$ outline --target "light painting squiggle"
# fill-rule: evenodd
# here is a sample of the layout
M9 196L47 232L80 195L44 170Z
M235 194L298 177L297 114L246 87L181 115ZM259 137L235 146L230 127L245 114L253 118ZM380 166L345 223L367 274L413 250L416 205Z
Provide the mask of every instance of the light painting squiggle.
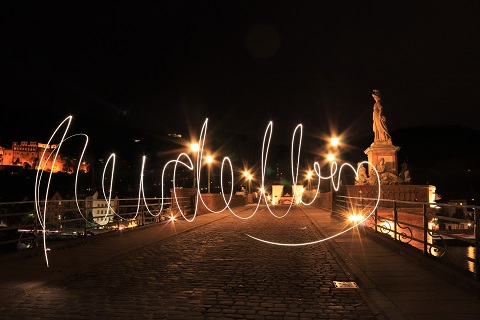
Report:
M116 158L115 154L111 154L105 164L102 176L102 193L108 207L102 222L112 213L122 220L134 220L138 216L142 200L149 214L153 216L159 216L165 206L164 197L164 180L167 169L173 166L173 186L176 185L176 173L179 165L195 172L197 190L200 190L201 180L200 170L202 166L203 152L207 135L207 129L208 119L206 119L202 127L199 140L199 148L196 155L196 163L185 153L180 153L176 159L168 161L163 168L161 179L161 190L162 194L160 206L158 213L153 213L149 208L146 200L144 188L144 172L146 157L142 158L137 207L135 217L128 219L124 218L114 211L111 202ZM43 234L43 243L45 259L48 267L48 253L49 249L46 244L46 221L48 197L53 170L51 170L45 185L44 201L40 195L42 183L43 173L48 171L47 164L53 155L52 169L54 167L63 143L70 138L81 137L85 138L84 146L79 161L75 178L75 200L78 211L83 219L88 220L80 209L77 192L78 188L78 176L85 151L88 144L88 136L84 134L76 134L66 137L73 117L69 116L61 122L50 138L47 144L50 145L56 136L61 135L56 148L46 158L46 150L44 150L38 166L35 182L35 209ZM284 218L292 208L293 202L291 202L287 210L281 215L275 214L270 205L265 192L265 178L268 156L273 129L273 122L269 122L266 128L262 145L261 162L261 175L260 196L252 213L245 217L241 216L234 211L230 205L233 198L233 187L227 199L224 190L224 172L228 170L230 174L230 184L234 186L234 169L231 161L227 156L222 160L220 173L221 192L225 205L221 210L215 211L206 204L201 193L197 191L193 216L190 220L182 210L177 197L176 188L173 188L173 197L180 213L186 221L192 222L197 216L199 200L210 213L217 213L228 210L239 219L250 219L258 212L261 202L265 201L267 210L276 218ZM302 246L314 244L329 240L354 228L368 219L375 211L380 200L380 182L378 173L373 165L365 161L360 163L356 169L348 163L342 164L339 169L336 162L332 162L330 168L330 175L322 176L319 162L314 162L314 171L318 178L318 184L313 200L307 203L302 200L296 188L292 188L294 199L299 199L300 204L311 205L318 196L321 180L330 180L335 191L339 189L342 170L346 167L352 170L358 179L358 170L363 164L367 164L376 171L378 190L378 197L370 213L350 227L332 236L314 241L302 243L282 243L269 241L247 234L248 237L265 243L283 246ZM291 143L291 169L293 185L297 185L299 174L299 167L302 141L303 137L303 127L300 123L294 130ZM109 178L110 184L107 193L105 185L109 164L111 168ZM40 206L43 200L43 208Z

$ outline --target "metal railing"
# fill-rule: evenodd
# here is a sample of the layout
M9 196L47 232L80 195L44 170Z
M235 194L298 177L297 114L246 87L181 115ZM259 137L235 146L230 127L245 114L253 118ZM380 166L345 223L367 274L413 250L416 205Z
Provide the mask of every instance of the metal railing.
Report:
M188 197L178 197L178 204L170 198L145 198L146 205L142 200L139 205L138 199L112 199L111 207L113 211L108 209L105 202L88 199L79 200L79 211L74 200L49 200L46 204L42 201L38 203L41 212L45 212L45 231L41 224L35 210L35 203L32 201L0 203L0 254L21 250L35 248L43 243L43 236L48 242L59 241L65 241L77 238L92 236L115 231L162 222L179 214L179 209L186 214L192 214L192 199ZM161 205L163 199L163 208Z
M437 259L462 272L472 275L476 280L480 281L480 232L479 211L480 207L462 204L421 203L409 201L387 200L380 200L376 209L374 209L377 198L337 196L332 204L332 215L338 215L349 219L353 214L363 218L372 213L361 225L396 242L405 244L417 249L425 255Z

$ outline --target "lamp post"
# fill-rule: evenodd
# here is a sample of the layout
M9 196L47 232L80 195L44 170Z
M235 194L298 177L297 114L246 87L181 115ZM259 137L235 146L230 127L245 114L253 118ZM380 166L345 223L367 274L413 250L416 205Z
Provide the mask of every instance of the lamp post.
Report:
M195 169L196 165L196 159L198 155L199 145L200 144L195 143L191 143L190 148L193 153L193 186L195 189L196 185L196 173ZM198 154L195 154L196 153Z
M311 190L311 180L313 173L310 169L307 173L307 190Z
M248 178L248 193L251 193L252 179L253 177L250 173L247 178Z
M329 153L327 156L327 159L330 164L330 170L332 167L332 163L335 159L335 155L333 153ZM332 192L333 192L333 182L332 184L333 177L331 177L330 180L329 191Z
M335 161L336 155L335 155L337 150L335 149L338 147L339 143L339 138L333 136L330 140L330 150L327 156L327 159L330 163L330 168L332 168L332 162ZM331 177L330 182L331 202L331 215L333 215L334 211L334 207L333 209L334 204L333 185L333 178L335 177Z
M210 155L209 154L206 158L206 160L208 168L208 185L207 189L209 194L210 194L210 190L211 180L210 182L211 176L211 164L213 161L213 157Z
M248 171L244 171L244 173L243 173L245 180L246 184L245 188L246 186L246 191L248 194L248 178L250 175Z
M329 163L330 161L330 168L331 168L333 160L334 162L336 158L336 150L339 145L339 138L337 137L331 137L330 140L330 150L328 154L327 155L327 159ZM330 180L330 191L333 192L333 184L332 182L333 176Z

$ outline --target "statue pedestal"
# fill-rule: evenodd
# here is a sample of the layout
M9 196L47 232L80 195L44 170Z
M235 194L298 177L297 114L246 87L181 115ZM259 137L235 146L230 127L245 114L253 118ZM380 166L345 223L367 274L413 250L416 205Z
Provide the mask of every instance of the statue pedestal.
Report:
M385 161L385 171L398 175L398 170L397 153L401 148L393 145L391 141L376 141L368 148L364 152L368 158L369 165L368 172L372 169L371 164L372 165L377 166L377 165L382 157Z

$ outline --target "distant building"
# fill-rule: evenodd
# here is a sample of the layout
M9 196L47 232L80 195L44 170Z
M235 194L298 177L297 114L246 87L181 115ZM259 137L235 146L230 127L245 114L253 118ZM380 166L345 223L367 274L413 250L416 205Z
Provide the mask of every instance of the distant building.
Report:
M60 192L56 191L47 201L47 203L43 200L38 203L39 207L40 213L45 222L47 229L56 229L61 230L65 228L63 224L63 220L67 220L72 219L79 218L78 212L75 201L68 199L68 195L66 196L61 194Z
M102 197L100 199L97 190L94 195L86 198L87 216L93 218L93 222L99 225L105 225L109 223L114 221L114 210L117 211L118 209L118 196L111 200L110 207L109 209L107 201Z
M45 171L73 173L76 167L71 159L60 154L59 153L55 160L55 150L58 145L54 144L50 145L41 143L34 142L22 141L19 145L18 142L13 142L11 150L0 146L0 167L6 167L10 166L21 167L25 169L37 169L40 163L41 156L45 153L41 166ZM80 170L84 172L89 172L89 166L87 162L81 162Z
M467 212L467 200L465 199L452 199L447 202L448 205L450 205L448 208L449 215L451 216L455 213L457 212L461 212L464 214L468 213Z

